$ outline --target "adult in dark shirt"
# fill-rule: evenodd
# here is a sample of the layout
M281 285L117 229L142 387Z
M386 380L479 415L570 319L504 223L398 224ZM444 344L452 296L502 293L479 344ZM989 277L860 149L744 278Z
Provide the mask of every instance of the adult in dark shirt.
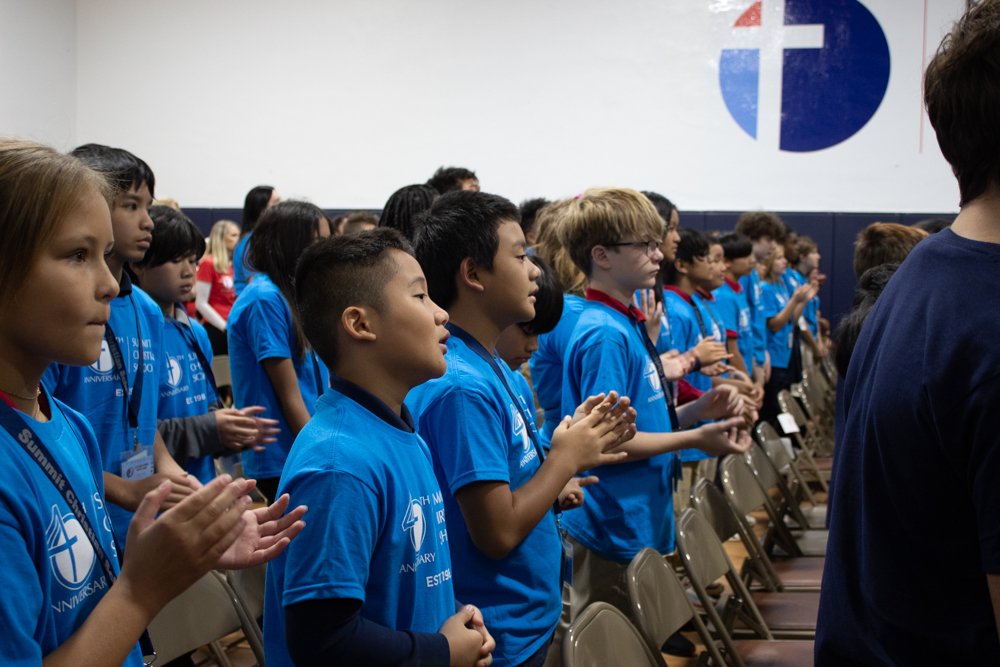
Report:
M871 312L854 349L844 388L845 429L837 459L831 504L833 512L816 639L816 665L1000 664L998 625L1000 598L1000 352L995 335L1000 303L1000 124L1000 0L986 0L967 11L932 61L925 77L925 99L942 151L958 178L962 210L952 227L920 243L893 276Z

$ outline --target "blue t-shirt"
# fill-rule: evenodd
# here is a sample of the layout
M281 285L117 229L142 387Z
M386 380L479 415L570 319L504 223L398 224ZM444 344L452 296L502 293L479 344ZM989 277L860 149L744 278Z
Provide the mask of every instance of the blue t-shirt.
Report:
M267 568L264 638L267 665L277 667L292 667L285 639L285 607L307 600L348 598L362 601L361 617L394 630L433 633L456 611L444 504L427 445L414 431L405 405L400 417L374 395L351 383L334 377L331 388L317 401L315 415L300 433L286 463L278 494L289 493L293 506L308 505L310 518L302 531Z
M816 636L816 665L1000 664L1000 644L985 574L1000 575L1000 465L997 437L1000 427L1000 351L994 335L1000 310L1000 245L970 240L947 229L922 241L908 256L881 294L860 333L844 383L845 423L839 447L831 499L832 513Z
M82 414L92 426L100 447L103 470L121 477L121 455L135 446L119 375L106 341L102 341L100 359L90 366L82 367L52 364L46 371L42 382L52 395ZM113 332L126 362L130 396L134 394L140 355L139 334L137 330L137 316L141 328L143 368L137 435L140 445L153 447L155 441L159 392L164 367L162 363L164 319L159 307L143 290L132 286L127 273L123 273L120 296L112 300L108 325ZM109 503L108 511L112 520L116 536L123 545L133 513Z
M661 354L671 349L676 349L683 352L693 347L706 337L701 327L704 323L705 332L714 333L712 321L702 309L695 313L696 304L691 297L669 287L664 289L664 315L668 322L665 326L661 325L661 333L657 343L657 351ZM703 392L712 389L711 378L695 370L684 377L693 388ZM701 315L701 324L697 317Z
M584 299L575 295L564 294L563 309L558 325L550 332L538 336L538 350L534 352L529 362L532 382L540 405L544 412L544 421L540 434L541 446L547 450L553 433L563 417L561 395L563 375L563 358L566 345L585 303Z
M663 553L673 552L674 536L672 498L672 485L677 457L673 452L644 459L603 466L586 473L598 475L601 483L588 487L587 501L579 508L564 514L562 525L578 542L607 559L628 563L640 549L649 546ZM588 300L567 346L564 363L563 411L569 414L589 396L614 390L629 398L637 413L635 424L638 431L649 433L671 433L671 425L663 388L654 364L647 351L638 327L644 325L602 303Z
M197 344L205 359L210 362L213 357L211 345L203 325L185 317L185 324L169 317L165 322L162 362L164 366L159 391L158 414L159 419L180 418L208 414L209 408L217 399L192 343ZM209 455L188 460L185 469L205 485L215 477L214 457Z
M227 325L231 374L233 382L235 407L240 408L257 405L267 409L261 416L278 420L276 442L266 447L262 453L247 450L242 453L244 472L248 478L280 478L285 460L294 440L265 369L260 362L269 358L291 358L293 362L301 394L307 411L312 416L317 398L321 395L329 380L327 369L312 350L308 350L304 360L300 358L296 350L292 317L288 304L278 288L266 274L259 274L236 301L230 314Z
M789 366L794 336L794 323L790 317L789 320L781 329L776 332L767 329L767 348L771 358L772 367L785 369ZM765 281L761 283L764 307L763 313L765 320L778 315L786 306L791 298L783 279L773 283Z
M814 336L818 335L817 311L818 309L818 296L810 300L805 306L801 316L809 330ZM783 275L790 297L798 287L808 284L808 279L801 273L789 267Z
M447 343L447 370L444 376L414 388L407 398L420 434L430 447L438 480L443 490L452 557L456 564L455 591L459 600L480 606L488 629L497 642L493 665L518 665L537 651L553 632L561 612L561 542L553 510L549 512L518 546L502 559L491 559L474 545L454 493L472 482L493 481L506 482L514 492L537 472L541 464L528 432L535 424L525 424L521 414L533 414L527 405L516 406L498 376L480 353L487 354L484 348L455 326L449 325L452 334ZM495 362L515 394L515 376L495 354Z
M234 290L238 297L246 288L253 277L258 273L247 268L244 263L252 231L240 239L234 249L233 264L233 274Z
M42 469L5 430L0 427L0 467L5 471L0 481L0 566L6 591L0 597L0 626L4 631L0 644L0 664L36 666L78 629L111 587L90 542L63 496ZM114 540L103 494L102 454L90 425L83 416L57 400L50 400L52 419L44 424L22 414L23 418L55 459L84 509L117 576L119 571ZM141 667L143 658L137 646L129 655L124 665Z
M754 360L757 365L763 366L766 360L768 331L764 314L764 308L762 288L762 282L756 269L753 269L750 274L739 279L751 309L751 326L753 333L753 342Z
M737 333L737 346L749 373L752 369L753 361L753 334L751 322L751 308L743 289L740 283L731 283L727 278L723 285L713 292L716 300L715 306L722 326L727 332L731 331ZM734 289L734 284L739 290Z

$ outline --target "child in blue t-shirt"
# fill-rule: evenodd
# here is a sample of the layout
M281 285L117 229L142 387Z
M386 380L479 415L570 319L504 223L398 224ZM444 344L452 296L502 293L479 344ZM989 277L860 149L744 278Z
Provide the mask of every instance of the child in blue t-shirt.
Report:
M408 400L420 434L427 441L444 497L452 559L455 563L455 590L460 599L478 604L497 642L493 665L541 665L551 645L558 652L553 634L561 614L562 549L555 504L575 475L605 462L621 461L622 454L604 452L631 435L625 399L615 411L603 395L567 412L578 420L572 427L567 416L555 431L548 456L541 450L530 408L516 393L514 376L494 350L501 332L511 325L532 320L539 268L528 259L517 206L499 196L473 191L448 192L434 203L416 234L416 255L426 275L430 296L450 313L446 375L414 388Z
M147 212L152 204L155 178L148 165L128 151L89 143L74 150L71 154L89 167L107 176L115 190L110 212L114 235L114 245L107 258L108 267L119 282L117 297L111 300L111 310L99 357L91 365L79 366L56 363L45 372L45 385L52 395L83 414L93 427L100 446L107 498L112 504L109 511L117 539L124 540L132 514L144 496L167 480L172 481L172 492L165 503L169 508L201 486L197 478L188 474L172 458L156 428L159 387L163 370L163 341L164 319L159 307L142 290L133 287L123 265L143 258L152 238L153 223Z
M791 293L783 277L787 266L783 247L778 245L763 267L762 290L765 316L768 330L768 348L772 365L770 378L765 385L764 403L760 415L761 419L769 421L775 419L779 411L777 395L781 390L786 389L794 382L789 368L793 355L793 346L798 345L795 323L799 320L806 303L818 293L818 285L815 281L797 287Z
M752 245L749 239L742 234L733 233L722 236L719 240L724 256L724 283L713 292L716 300L716 307L723 327L726 331L728 348L733 355L732 365L753 378L754 350L751 307L740 281L753 270L753 260Z
M755 361L760 370L754 381L761 386L771 377L771 361L767 343L767 328L761 283L761 268L785 234L785 225L775 214L764 211L751 211L741 214L737 222L735 232L744 235L750 239L752 245L755 269L741 281L751 307L751 325L753 329Z
M235 407L262 406L265 410L264 415L278 421L277 442L261 451L247 450L242 455L245 475L257 479L260 492L271 501L275 497L283 465L294 439L313 414L315 403L328 384L328 372L302 332L299 314L294 302L294 269L300 256L315 240L330 236L330 225L322 210L312 204L299 201L285 201L266 209L255 226L248 253L249 262L260 272L235 302L227 323Z
M140 667L144 660L137 641L164 605L213 568L242 568L261 564L280 551L301 528L302 507L278 522L268 511L245 512L251 482L220 477L157 516L172 492L172 482L159 483L141 498L127 534L128 558L120 568L117 544L125 544L126 533L114 537L105 494L104 454L87 419L41 386L43 371L54 362L68 366L100 364L106 327L120 285L105 258L122 238L109 210L110 184L80 161L35 143L0 139L0 237L20 242L0 244L0 465L4 472L0 480L0 563L6 592L0 598L0 665L77 664Z
M163 351L163 382L159 388L158 429L174 459L204 484L215 477L214 456L247 448L263 449L263 445L274 441L276 420L254 418L264 409L255 405L241 410L223 408L217 396L211 366L212 350L207 333L200 323L190 320L184 308L178 305L192 290L198 262L205 249L205 241L197 227L182 213L166 206L153 206L149 214L155 224L153 238L143 260L129 265L137 284L144 289L162 311L165 321Z
M248 266L246 260L246 255L249 248L249 239L263 211L281 201L279 193L271 186L256 186L249 191L246 197L242 215L241 236L234 249L233 260L233 271L234 291L238 297L253 279L257 272Z
M428 297L426 281L407 241L394 229L382 228L319 242L304 252L296 274L297 304L305 334L334 374L311 419L298 435L281 477L280 491L312 507L313 519L294 544L268 567L265 603L264 643L268 666L282 667L342 664L370 665L486 665L495 644L478 610L470 605L457 611L453 583L459 563L452 564L445 505L427 446L417 433L404 400L415 385L444 374L447 314Z
M567 346L564 364L563 411L586 395L620 386L637 407L636 437L620 448L630 455L625 463L604 466L595 472L602 481L590 488L587 503L564 518L564 525L573 542L573 615L594 601L606 601L628 613L629 603L624 584L627 565L643 547L653 547L665 554L673 551L672 491L676 468L675 452L693 446L713 456L745 451L750 443L748 435L735 429L743 420L729 419L685 431L679 430L699 421L740 415L743 402L731 387L716 387L694 402L674 409L672 388L664 376L659 356L646 330L643 313L629 302L636 290L653 288L663 255L660 250L665 224L646 197L629 189L605 188L586 191L570 205L559 229L560 237L570 256L589 279L588 301Z

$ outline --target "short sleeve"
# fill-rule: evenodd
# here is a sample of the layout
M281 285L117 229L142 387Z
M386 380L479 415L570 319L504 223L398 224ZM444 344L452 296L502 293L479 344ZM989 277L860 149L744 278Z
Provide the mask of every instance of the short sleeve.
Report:
M0 539L5 548L0 549L0 572L4 573L5 586L9 587L8 594L0 595L0 627L4 628L3 639L0 643L0 665L29 665L36 666L42 663L42 648L34 637L38 620L43 614L43 595L38 573L31 558L17 519L10 512L6 502L0 502Z
M773 287L766 285L762 285L762 298L763 310L765 318L769 318L777 316L783 308L776 295Z
M453 494L466 485L480 481L497 481L510 482L508 451L510 437L495 400L478 389L456 387L451 388L433 401L420 417L424 437L433 447L449 490Z
M958 443L948 454L953 457L955 452L964 450L960 443L968 443L968 461L953 461L959 471L969 475L969 488L977 528L984 573L1000 575L1000 484L996 484L1000 476L1000 449L997 445L997 435L1000 431L1000 412L996 409L1000 402L1000 378L994 378L976 388L958 408L949 411L949 416L955 417L938 426L943 440Z
M629 395L629 363L627 351L620 341L610 338L582 348L577 366L581 369L580 386L580 398L616 391L622 396Z
M383 495L352 475L337 471L312 471L295 479L282 490L290 494L292 506L308 505L310 517L301 533L286 547L284 565L284 584L281 605L286 606L305 600L341 598L364 600L371 559L382 531L381 519Z
M264 298L257 299L252 303L246 325L248 342L258 362L271 358L295 358L290 342L292 337L288 307L280 293L273 293Z
M211 256L206 256L201 261L197 270L196 277L199 282L205 282L214 285L216 277L216 271Z
M738 337L739 323L739 310L737 302L728 294L724 295L720 294L716 299L716 309L718 313L720 322L719 323L726 332L727 337Z
M198 345L205 359L211 364L213 360L213 351L207 333L203 327L199 326L193 326L192 329L195 335L196 344ZM207 402L210 406L219 398L212 389L211 383L207 381L207 394L208 392ZM202 369L207 376L211 372L211 368Z

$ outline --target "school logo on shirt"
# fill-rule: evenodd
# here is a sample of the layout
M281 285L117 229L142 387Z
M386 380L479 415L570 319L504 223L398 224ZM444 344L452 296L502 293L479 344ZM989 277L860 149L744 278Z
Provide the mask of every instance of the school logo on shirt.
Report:
M407 510L402 523L402 529L409 532L411 541L416 551L420 551L427 532L427 524L421 504L421 500L418 496L415 500L411 495Z
M234 282L232 277L228 275L224 275L221 281L223 288L227 290L232 290L234 287Z
M647 364L643 374L654 392L659 392L662 387L657 370L652 360L647 360Z
M55 577L64 587L74 590L81 588L88 580L96 560L94 550L81 525L73 514L61 515L58 506L53 505L51 520L46 532L46 538L51 568Z
M102 340L99 359L89 367L97 373L106 374L112 371L114 367L113 360L109 348L107 340Z
M524 422L519 410L512 404L510 406L513 429L514 437L521 436L524 452L528 452L531 447L531 442Z
M172 387L178 387L183 379L183 365L185 361L184 354L176 357L168 357L168 373L167 382Z
M741 330L745 330L749 329L750 325L749 320L749 314L747 310L740 310L739 315L739 326Z

